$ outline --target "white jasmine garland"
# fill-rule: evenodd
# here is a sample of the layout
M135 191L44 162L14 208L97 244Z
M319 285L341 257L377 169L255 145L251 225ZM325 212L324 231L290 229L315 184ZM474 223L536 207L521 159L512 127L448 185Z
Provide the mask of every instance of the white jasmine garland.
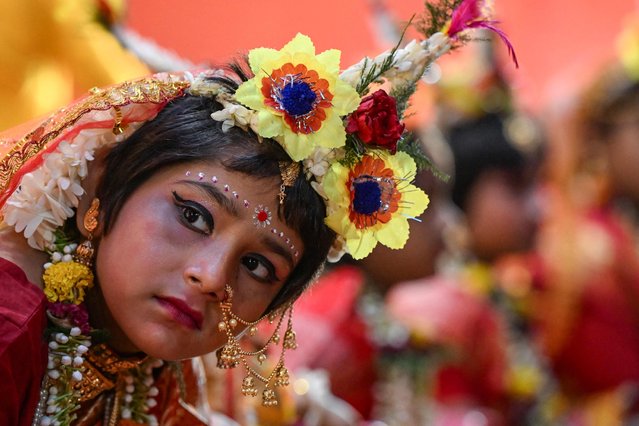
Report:
M327 262L334 263L339 261L347 251L346 241L341 235L337 235L332 245L329 250L327 257Z
M122 398L121 417L125 419L130 419L147 424L157 424L157 419L152 415L148 414L149 410L157 405L155 398L159 393L158 389L154 385L153 369L160 367L164 364L155 359L151 359L146 361L138 366L128 370L124 378L126 385L124 389L125 393Z
M74 209L78 206L79 198L85 193L81 183L88 173L88 163L94 159L95 150L113 144L122 137L114 135L111 128L106 129L89 129L80 131L72 141L62 141L54 152L45 155L42 166L32 172L24 175L17 190L9 197L2 211L6 224L13 227L17 233L23 233L31 247L42 250L51 245L55 238L54 231L75 214ZM140 124L128 126L125 132L125 138L138 128ZM54 263L61 260L66 253L61 253L52 259Z
M320 182L323 177L326 173L331 163L343 157L344 151L342 148L336 149L321 147L317 147L308 158L304 160L303 164L307 179L311 180L311 177L315 177L315 181Z
M449 51L452 45L449 37L443 33L439 32L429 37L429 39L421 41L416 40L412 40L402 48L398 48L395 52L393 58L393 67L381 76L394 86L398 86L418 80L424 72L428 64L433 62L442 55ZM390 49L372 59L367 57L361 60L356 64L346 69L340 75L340 79L353 87L357 87L363 76L369 72L373 67L378 67L387 60L391 53Z
M219 95L218 100L223 106L224 108L211 114L213 120L222 122L222 130L226 133L231 128L236 126L247 132L249 128L257 131L257 115L256 111L247 108L240 104L229 102L219 98L223 95Z

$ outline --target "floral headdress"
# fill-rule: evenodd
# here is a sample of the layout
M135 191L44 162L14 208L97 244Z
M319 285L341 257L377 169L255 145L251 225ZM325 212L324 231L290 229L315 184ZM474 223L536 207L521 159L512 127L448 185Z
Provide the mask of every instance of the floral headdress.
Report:
M419 27L426 38L421 41L413 40L401 48L397 46L373 59L367 58L339 73L340 51L330 50L317 54L309 37L299 34L280 50L257 48L248 53L249 64L254 77L240 85L235 94L221 93L204 78L195 78L189 91L204 94L214 92L225 108L213 114L212 119L223 121L225 128L236 126L252 130L261 137L274 139L281 144L294 162L303 162L303 169L315 189L326 200L327 210L326 224L338 234L328 260L336 260L346 251L356 260L367 256L378 243L394 249L401 249L409 238L408 219L416 219L426 208L429 201L427 195L411 183L417 171L416 157L426 159L415 149L414 140L406 131L401 119L418 82L433 61L466 40L465 29L484 28L495 31L506 43L513 59L517 63L513 49L503 33L484 15L483 4L480 0L445 1L436 6L428 6L428 20L423 20Z
M60 112L13 145L0 164L0 206L5 223L23 233L33 247L46 250L54 242L56 229L72 216L84 191L80 183L87 173L87 165L98 148L114 144L124 139L143 123L153 118L167 102L188 92L194 95L214 97L224 108L212 114L213 119L222 122L223 131L235 126L280 143L296 166L283 172L283 177L300 168L326 202L327 210L326 224L338 234L328 260L337 260L345 251L357 259L367 256L379 242L393 249L403 248L409 233L407 220L418 217L428 206L428 196L411 183L419 165L429 164L419 154L414 140L401 121L411 95L430 64L443 54L470 39L466 30L476 28L490 28L504 39L515 62L514 52L505 37L486 16L483 0L444 0L436 5L427 5L427 12L416 26L425 37L394 48L374 58L366 58L340 73L340 51L330 50L316 54L312 40L300 33L280 50L258 48L248 52L249 65L255 76L232 93L210 78L221 71L209 71L197 74L163 74L96 92L70 108ZM0 151L9 142L0 140Z

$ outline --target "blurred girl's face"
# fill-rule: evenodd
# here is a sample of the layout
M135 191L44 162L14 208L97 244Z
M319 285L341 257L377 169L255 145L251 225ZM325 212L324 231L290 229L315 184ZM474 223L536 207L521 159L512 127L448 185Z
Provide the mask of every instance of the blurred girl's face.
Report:
M531 248L534 238L537 221L536 212L534 208L532 187L522 183L507 172L496 170L483 173L474 186L467 200L465 213L469 229L471 248L474 254L481 260L491 261L500 256L512 252L522 251Z
M626 109L617 116L610 136L605 142L605 147L613 189L618 194L630 198L634 203L639 204L639 181L637 171L637 167L639 164L639 105L635 105Z
M107 328L112 335L111 345L120 352L141 351L158 358L173 360L196 356L212 351L225 343L225 336L217 328L221 319L219 303L225 296L224 290L226 283L233 288L233 312L243 319L252 321L260 317L290 275L302 254L301 238L277 217L277 180L257 179L210 164L198 163L173 166L155 175L132 194L121 210L111 230L100 239L96 261L96 268L101 294L98 300L98 309L92 308L91 316L99 323L93 325Z

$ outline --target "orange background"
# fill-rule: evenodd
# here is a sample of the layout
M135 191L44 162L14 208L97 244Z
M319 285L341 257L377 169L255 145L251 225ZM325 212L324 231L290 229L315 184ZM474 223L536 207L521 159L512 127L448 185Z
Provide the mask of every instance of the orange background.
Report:
M365 55L373 55L390 46L380 35L372 11L373 0L323 0L319 1L291 0L250 1L190 0L177 3L154 0L129 0L126 24L140 34L194 62L222 62L241 52L259 46L279 48L299 30L314 39L318 52L333 47L341 50L343 68L355 62ZM585 1L567 0L496 0L493 4L494 15L514 45L520 62L520 68L516 70L510 65L505 67L511 79L521 106L536 112L559 106L598 69L602 61L615 55L615 40L628 16L635 11L637 6L633 0ZM423 10L422 0L387 0L381 2L398 22L408 20L413 12ZM505 56L503 45L499 54Z

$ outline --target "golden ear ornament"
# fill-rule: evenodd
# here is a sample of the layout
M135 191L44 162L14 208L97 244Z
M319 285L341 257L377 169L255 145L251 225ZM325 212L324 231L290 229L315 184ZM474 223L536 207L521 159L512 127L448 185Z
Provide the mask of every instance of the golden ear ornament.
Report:
M93 259L95 250L92 242L93 238L93 233L98 225L99 208L100 203L98 198L94 198L89 208L85 214L83 222L84 227L88 233L87 239L77 247L75 255L75 260L80 263L89 267L93 266Z

